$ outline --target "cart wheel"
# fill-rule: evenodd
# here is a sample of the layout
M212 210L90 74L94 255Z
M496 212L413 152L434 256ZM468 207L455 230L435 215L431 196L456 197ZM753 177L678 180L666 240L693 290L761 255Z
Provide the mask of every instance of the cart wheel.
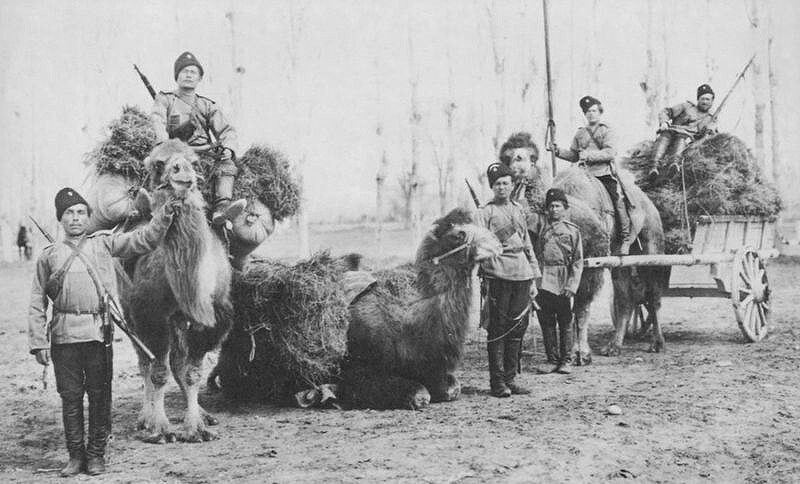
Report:
M731 298L737 320L742 333L752 342L760 341L766 335L771 319L771 312L770 289L764 264L757 252L750 248L743 248L737 252L732 270Z

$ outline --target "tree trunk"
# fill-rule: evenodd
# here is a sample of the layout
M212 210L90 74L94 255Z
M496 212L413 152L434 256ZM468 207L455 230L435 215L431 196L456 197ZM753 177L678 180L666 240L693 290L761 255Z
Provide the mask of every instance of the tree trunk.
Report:
M383 116L382 90L380 60L381 55L379 49L376 48L373 59L376 94L375 107L377 111L376 126L376 140L378 151L378 166L376 174L376 216L375 214L376 226L375 239L377 254L380 259L384 256L383 226L385 217L384 212L384 199L385 181L387 176L388 166L387 152L384 135ZM373 44L375 47L380 45L376 34Z
M754 154L758 165L764 172L768 179L772 179L772 171L768 166L765 152L764 127L764 121L766 106L764 98L768 90L764 73L764 68L767 58L765 36L765 29L758 6L758 0L752 0L750 12L751 32L756 52L756 56L752 66L753 80L754 112Z
M298 257L303 258L310 257L309 222L307 214L307 203L304 182L304 176L306 152L305 150L307 134L310 122L310 109L308 109L309 119L296 121L291 128L297 141L301 147L297 157L297 162L295 166L296 176L303 194L301 198L297 217L298 243ZM297 86L297 79L300 68L299 64L301 44L303 30L304 5L297 7L293 1L290 5L290 36L287 48L290 62L290 68L287 73L292 101L295 109L302 109L300 101L300 93Z
M646 70L645 79L641 86L645 95L646 109L645 121L648 126L654 133L658 124L658 112L660 108L661 99L659 91L659 78L656 57L655 45L656 29L654 0L648 0L647 5L646 59Z
M415 248L421 241L421 212L419 188L419 163L421 135L421 124L422 116L419 109L418 89L419 77L418 69L415 63L413 31L412 33L413 19L410 13L408 19L409 67L409 80L411 91L411 112L410 116L411 134L411 164L408 181L409 197L408 196L409 209L412 232L412 241Z
M505 99L506 88L505 63L505 58L499 46L499 35L495 21L493 10L494 5L490 8L487 4L486 11L488 20L490 37L493 55L494 65L494 70L497 84L495 98L496 117L495 132L493 138L494 153L498 153L502 140L505 135L506 102Z

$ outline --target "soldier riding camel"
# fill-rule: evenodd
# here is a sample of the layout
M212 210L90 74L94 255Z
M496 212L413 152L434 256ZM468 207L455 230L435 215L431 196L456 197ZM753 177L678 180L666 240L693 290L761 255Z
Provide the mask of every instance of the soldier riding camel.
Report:
M213 100L197 94L195 90L204 77L204 68L191 52L184 52L174 62L174 76L177 86L173 92L160 92L155 98L151 113L151 120L156 136L156 141L160 143L172 138L177 138L189 144L198 154L209 153L215 158L215 187L212 223L217 226L223 226L226 221L235 219L246 208L247 202L243 199L232 202L234 181L238 171L235 160L238 147L236 131Z
M698 141L705 137L717 133L716 122L710 110L715 100L715 93L708 84L702 84L697 89L697 103L686 101L675 106L666 108L659 112L659 124L658 137L655 142L653 160L649 176L654 177L658 176L660 167L665 157L679 155L692 141Z
M616 176L614 163L617 151L615 134L612 128L602 121L603 109L602 103L597 99L591 96L585 96L578 101L587 122L586 126L578 128L569 149L561 149L554 143L547 147L547 151L552 151L558 157L584 167L604 185L614 205L619 228L621 242L619 251L619 255L628 255L630 246L635 238L632 234L630 216L627 209L624 194L620 183Z

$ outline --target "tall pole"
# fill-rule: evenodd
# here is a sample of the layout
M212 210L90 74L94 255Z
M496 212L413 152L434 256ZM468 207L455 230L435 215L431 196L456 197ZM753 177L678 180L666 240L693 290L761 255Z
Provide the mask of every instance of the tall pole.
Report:
M551 62L550 57L548 7L548 0L542 0L543 4L544 31L545 37L546 70L548 113L548 122L545 137L545 142L549 147L554 143L556 130L552 102ZM554 151L550 149L552 168L552 176L555 177L556 173L556 155Z

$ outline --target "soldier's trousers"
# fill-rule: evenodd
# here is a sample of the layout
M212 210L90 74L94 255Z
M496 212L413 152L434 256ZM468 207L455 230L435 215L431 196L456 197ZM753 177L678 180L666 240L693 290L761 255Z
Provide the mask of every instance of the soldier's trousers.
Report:
M654 146L653 157L653 168L659 168L663 159L667 156L674 156L681 153L687 146L690 141L690 137L675 132L671 130L662 130L659 134Z
M541 309L538 312L538 317L545 339L545 350L548 354L557 352L559 363L567 363L571 362L572 338L572 326L573 314L569 298L551 293L545 290L540 290L537 296L537 301ZM547 348L549 342L553 347ZM557 343L555 337L557 334Z
M88 394L89 412L88 444L86 448L86 454L91 457L104 456L107 439L110 431L111 381L113 372L111 357L103 343L95 341L77 343L52 345L51 352L56 382L57 390L62 400L62 410L67 448L71 456L83 454L84 448L84 428L83 397L84 393Z
M529 319L527 314L522 314L528 306L530 299L530 290L531 280L519 281L513 281L501 279L488 279L488 295L489 313L488 340L496 339L500 337L512 339L522 339L527 328Z

